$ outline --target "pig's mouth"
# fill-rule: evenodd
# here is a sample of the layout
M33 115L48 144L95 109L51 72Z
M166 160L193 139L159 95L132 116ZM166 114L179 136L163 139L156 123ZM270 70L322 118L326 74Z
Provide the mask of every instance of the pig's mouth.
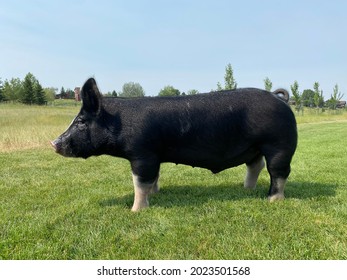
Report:
M51 146L54 148L55 152L63 156L68 157L74 157L74 156L68 149L64 148L63 149L63 144L61 140L59 138L55 140L50 142Z
M55 152L65 157L69 157L78 158L78 157L86 159L87 158L90 156L82 153L78 153L74 152L74 149L69 146L73 144L71 143L68 145L64 145L63 141L59 138L53 141L50 141L51 146L54 148Z
M55 149L56 152L58 152L58 148L56 144L55 145L54 141L50 141L51 146Z
M56 141L58 140L53 140L55 141L50 141L51 146L54 148L57 153L59 153L60 149L61 149L61 145Z

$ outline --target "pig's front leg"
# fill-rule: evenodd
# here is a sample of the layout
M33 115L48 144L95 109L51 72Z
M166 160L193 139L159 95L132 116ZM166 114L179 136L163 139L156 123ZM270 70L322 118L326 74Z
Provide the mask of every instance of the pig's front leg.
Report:
M149 206L148 196L152 193L155 193L159 191L158 181L159 175L159 165L153 165L147 163L145 167L135 163L132 164L133 173L132 173L134 188L134 203L132 209L133 212L136 212L140 210Z
M132 211L135 212L140 210L149 206L148 197L149 193L150 194L153 187L153 183L144 183L139 180L139 176L138 176L133 173L132 175L133 179L134 189L134 202L132 207Z

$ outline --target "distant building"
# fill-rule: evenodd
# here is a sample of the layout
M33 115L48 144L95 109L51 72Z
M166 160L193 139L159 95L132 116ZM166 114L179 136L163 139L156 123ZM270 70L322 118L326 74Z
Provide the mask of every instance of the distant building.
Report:
M338 101L337 108L345 108L346 106L346 101Z
M75 100L77 101L81 101L80 88L81 87L75 87L74 91L75 95Z

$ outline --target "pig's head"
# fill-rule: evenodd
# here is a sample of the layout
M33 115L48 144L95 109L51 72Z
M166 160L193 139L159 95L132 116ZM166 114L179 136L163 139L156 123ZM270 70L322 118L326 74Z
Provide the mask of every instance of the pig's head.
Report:
M56 152L64 156L71 157L78 157L87 158L93 155L99 155L104 153L105 145L107 144L108 132L105 121L107 118L102 107L102 97L94 79L90 77L83 86L81 91L82 101L82 107L79 113L72 122L66 131L55 140L51 142Z

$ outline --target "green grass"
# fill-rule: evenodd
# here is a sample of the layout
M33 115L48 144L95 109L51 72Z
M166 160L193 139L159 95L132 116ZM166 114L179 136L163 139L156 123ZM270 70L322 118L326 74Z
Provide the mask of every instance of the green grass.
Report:
M285 191L287 199L281 202L269 204L266 198L269 182L268 173L264 170L261 174L257 188L254 192L242 188L245 170L242 166L213 175L207 170L172 164L162 164L160 181L161 191L150 198L151 207L139 213L130 212L133 196L130 166L126 160L104 156L91 158L87 160L64 158L54 153L47 143L65 130L78 109L73 107L32 107L0 104L0 259L347 259L347 148L345 140L347 136L347 112L315 118L308 113L299 118L299 145L292 164L292 172Z

